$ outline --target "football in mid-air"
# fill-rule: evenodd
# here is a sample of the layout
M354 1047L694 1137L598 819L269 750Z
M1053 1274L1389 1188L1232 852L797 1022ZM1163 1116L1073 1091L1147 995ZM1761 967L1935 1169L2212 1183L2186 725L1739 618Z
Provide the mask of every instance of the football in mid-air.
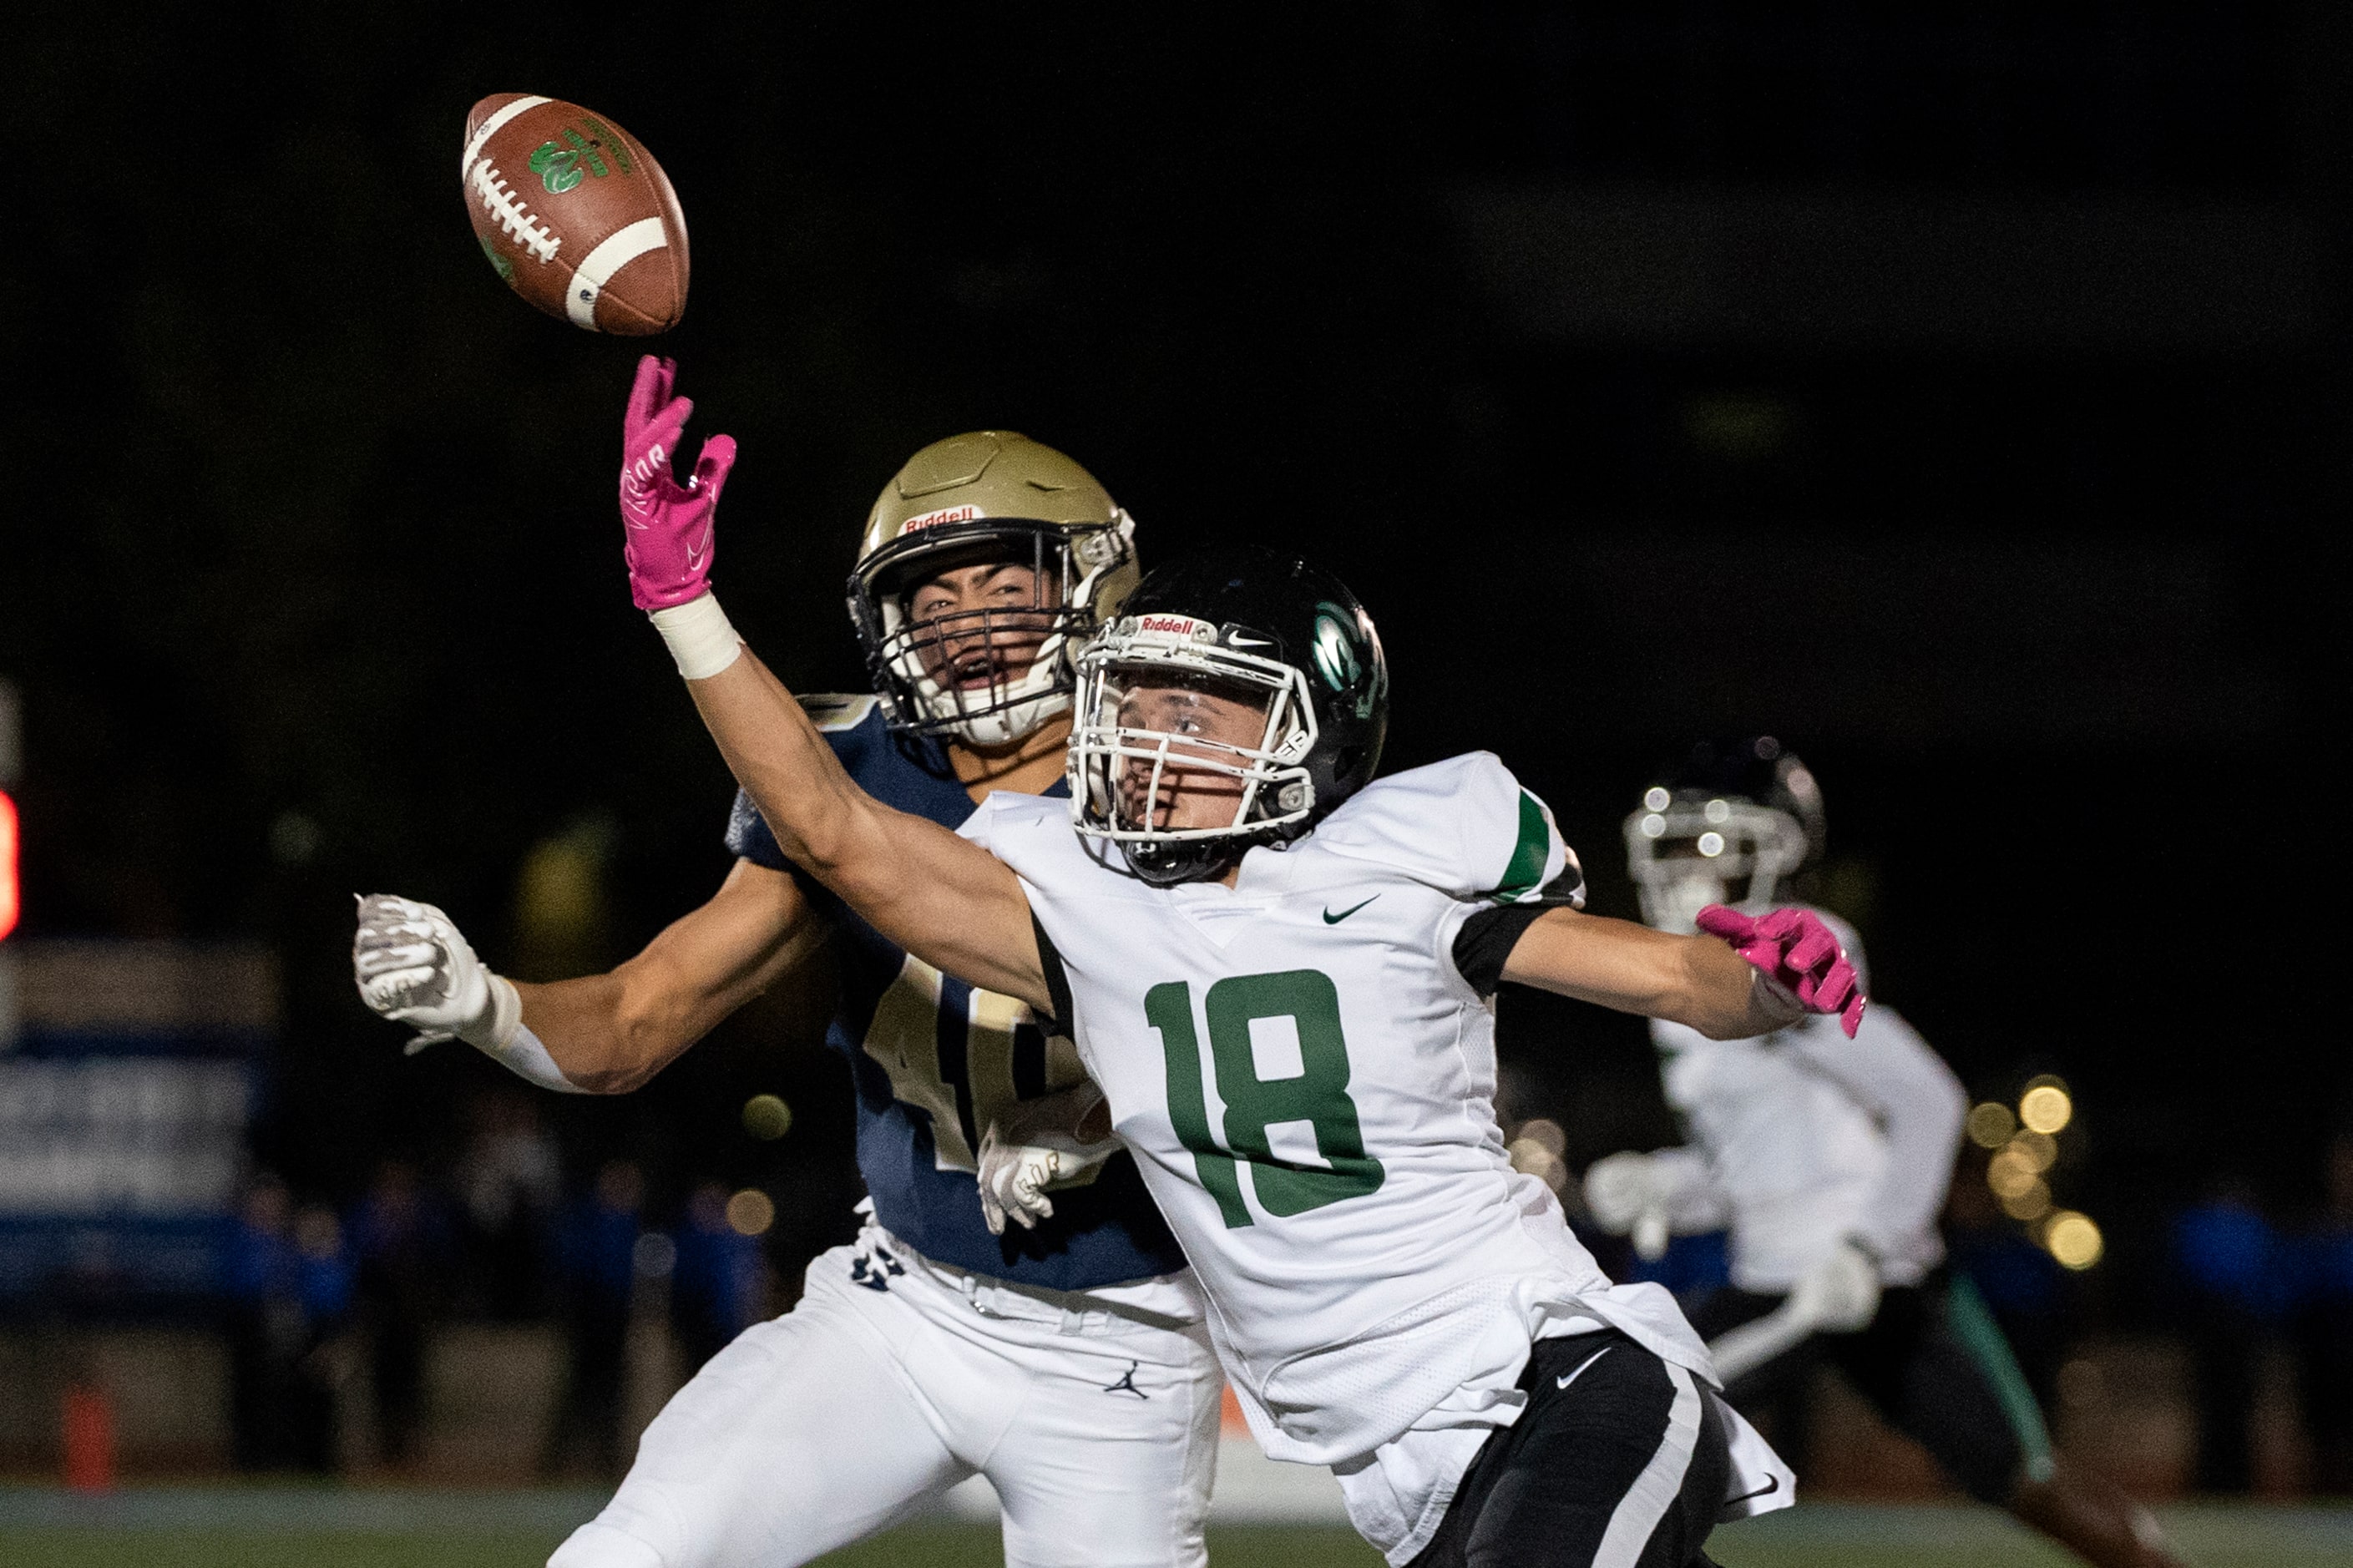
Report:
M461 162L462 191L477 237L493 268L516 293L543 311L586 329L632 337L658 333L674 325L683 313L689 281L688 239L682 212L666 174L642 144L610 121L563 100L503 92L484 98L469 112Z

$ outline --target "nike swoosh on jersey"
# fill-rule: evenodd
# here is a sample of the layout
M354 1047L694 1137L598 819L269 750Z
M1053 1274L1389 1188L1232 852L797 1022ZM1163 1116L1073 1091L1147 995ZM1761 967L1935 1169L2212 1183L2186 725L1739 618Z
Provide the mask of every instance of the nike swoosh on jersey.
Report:
M1324 922L1328 925L1339 923L1377 900L1380 895L1377 893L1368 899L1336 914L1333 913L1327 906L1323 912Z
M1613 1346L1604 1346L1588 1357L1568 1374L1556 1378L1556 1389L1566 1389L1580 1375L1610 1350Z

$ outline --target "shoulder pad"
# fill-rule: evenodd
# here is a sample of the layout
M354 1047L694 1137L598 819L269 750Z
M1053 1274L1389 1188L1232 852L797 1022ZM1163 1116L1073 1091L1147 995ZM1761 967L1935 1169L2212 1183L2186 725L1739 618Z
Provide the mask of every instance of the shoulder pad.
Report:
M817 728L823 733L840 733L860 728L879 708L881 700L872 694L802 694L797 700Z
M1524 787L1494 754L1482 751L1377 780L1346 802L1314 831L1314 841L1336 853L1392 865L1416 879L1465 901L1483 900L1499 904L1563 901L1582 904L1582 876L1576 856L1563 841L1546 805Z

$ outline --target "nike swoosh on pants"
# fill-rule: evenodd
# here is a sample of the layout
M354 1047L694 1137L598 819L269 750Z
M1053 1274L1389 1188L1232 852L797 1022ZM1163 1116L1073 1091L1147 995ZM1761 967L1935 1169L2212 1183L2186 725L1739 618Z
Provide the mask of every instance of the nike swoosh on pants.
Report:
M1604 1346L1588 1357L1568 1374L1556 1378L1556 1388L1566 1389L1585 1371L1609 1352L1612 1346Z

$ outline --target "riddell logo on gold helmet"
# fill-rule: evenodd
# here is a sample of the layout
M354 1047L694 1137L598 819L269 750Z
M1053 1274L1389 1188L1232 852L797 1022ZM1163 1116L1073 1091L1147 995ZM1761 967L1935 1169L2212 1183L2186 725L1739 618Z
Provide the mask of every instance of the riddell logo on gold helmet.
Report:
M981 519L986 515L978 506L967 503L923 513L909 519L900 526L901 535L922 530Z

